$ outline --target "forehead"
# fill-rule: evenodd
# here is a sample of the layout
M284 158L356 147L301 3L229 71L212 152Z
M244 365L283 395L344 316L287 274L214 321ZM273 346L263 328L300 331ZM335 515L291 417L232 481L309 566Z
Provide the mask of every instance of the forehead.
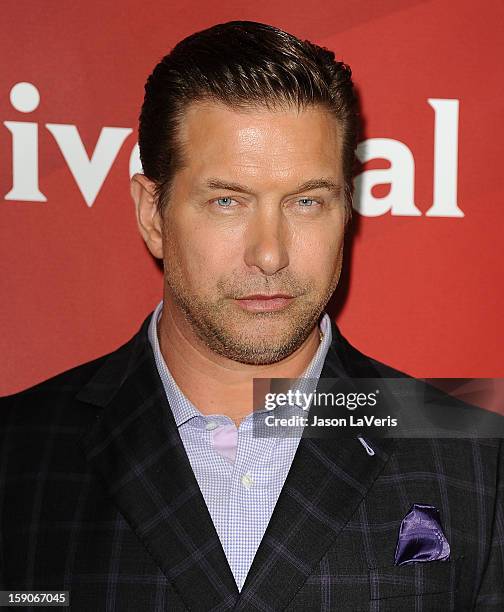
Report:
M330 175L337 179L341 172L341 129L336 119L325 109L319 106L312 106L300 110L289 107L281 107L274 110L258 107L243 109L233 109L221 103L207 101L190 104L179 125L179 137L183 152L185 171L196 176L217 175L225 170L229 174L267 175L274 179L294 177L301 178L308 173Z

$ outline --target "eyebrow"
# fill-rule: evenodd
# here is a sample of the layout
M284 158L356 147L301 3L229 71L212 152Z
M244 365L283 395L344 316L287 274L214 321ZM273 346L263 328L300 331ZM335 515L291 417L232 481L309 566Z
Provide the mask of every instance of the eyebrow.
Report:
M341 194L341 185L333 180L326 178L318 178L309 180L297 186L293 193L317 189L325 189L332 192L338 198ZM204 187L211 189L218 189L234 191L245 193L253 193L253 191L250 187L236 183L224 181L217 178L210 178L204 183Z

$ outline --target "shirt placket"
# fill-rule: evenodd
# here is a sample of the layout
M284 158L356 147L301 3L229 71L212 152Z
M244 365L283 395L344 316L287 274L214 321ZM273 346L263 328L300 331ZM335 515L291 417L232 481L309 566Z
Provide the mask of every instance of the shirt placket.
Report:
M248 416L240 425L238 432L238 445L231 479L228 502L228 517L224 549L237 584L240 591L267 525L269 519L268 506L270 492L265 484L270 481L272 467L270 463L264 461L264 457L271 457L277 440L273 438L257 438L252 435L252 419Z

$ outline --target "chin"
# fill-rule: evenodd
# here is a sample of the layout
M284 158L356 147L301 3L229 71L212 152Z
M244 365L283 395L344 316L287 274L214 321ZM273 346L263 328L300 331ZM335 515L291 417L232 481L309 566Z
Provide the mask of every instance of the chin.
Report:
M247 325L245 331L243 327L223 330L221 338L225 339L221 346L223 355L242 363L248 363L256 365L266 365L277 362L289 356L303 343L307 336L305 328L300 335L298 329L286 324L280 326L278 323L270 325L260 322L256 325Z

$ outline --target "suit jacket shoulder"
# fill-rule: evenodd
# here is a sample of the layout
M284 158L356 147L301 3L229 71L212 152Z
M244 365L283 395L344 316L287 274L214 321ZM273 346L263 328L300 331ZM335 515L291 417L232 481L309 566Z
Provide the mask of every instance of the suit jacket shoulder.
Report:
M86 404L73 402L77 395L98 374L103 371L106 377L100 382L100 377L96 379L96 384L111 385L115 388L119 386L128 374L128 364L134 355L134 348L137 344L150 319L150 314L144 321L139 331L129 340L113 351L59 373L45 380L13 394L0 397L0 423L5 427L11 418L13 423L27 425L41 423L48 423L58 415L71 421L78 411L86 408Z

